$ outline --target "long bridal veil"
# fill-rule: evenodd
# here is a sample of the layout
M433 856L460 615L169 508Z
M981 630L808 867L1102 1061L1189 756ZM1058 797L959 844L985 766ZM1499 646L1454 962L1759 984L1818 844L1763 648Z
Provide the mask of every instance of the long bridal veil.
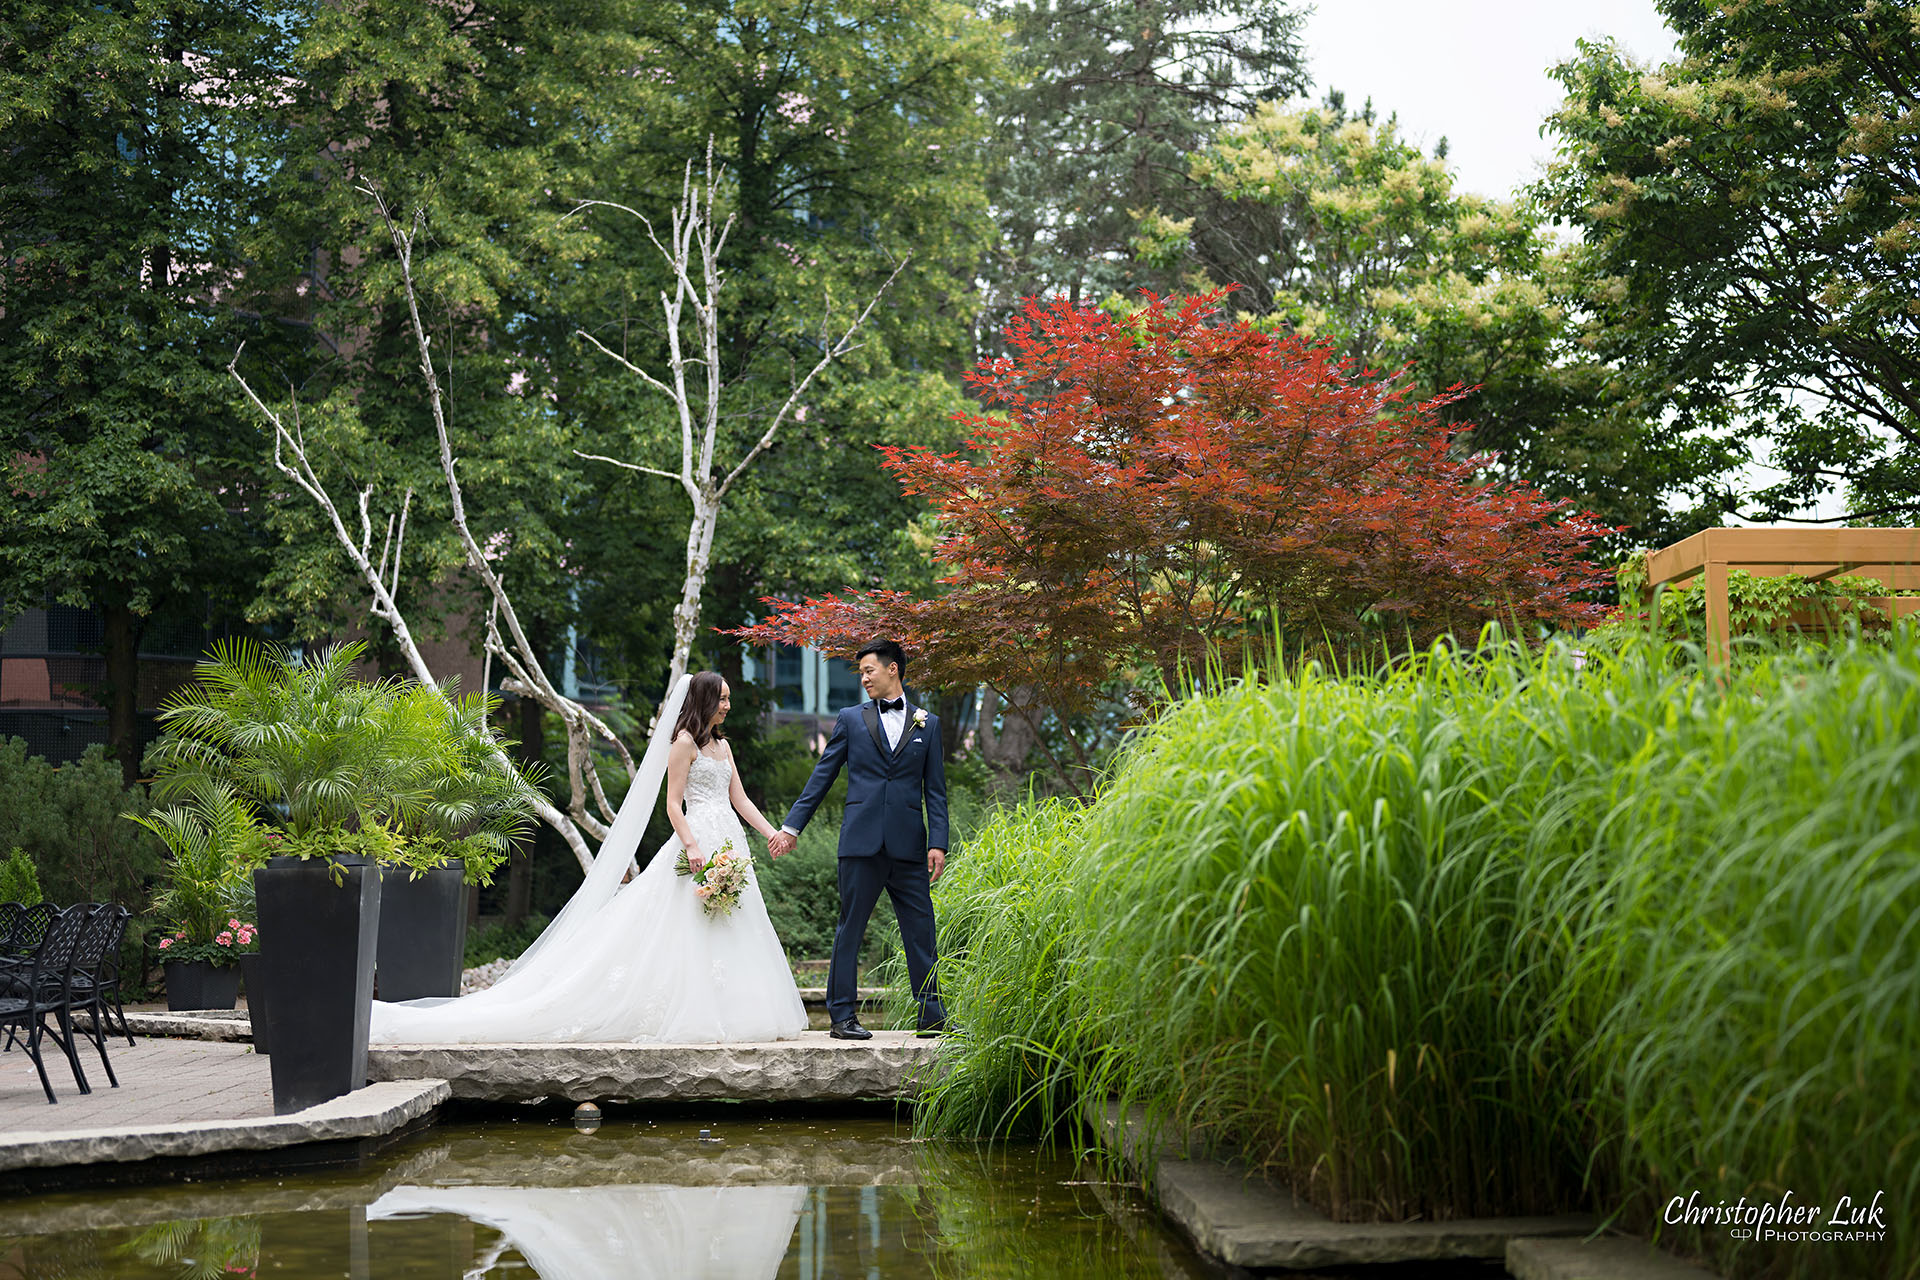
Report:
M648 745L613 824L583 882L568 903L495 985L500 985L527 971L540 954L579 939L592 928L593 917L619 892L625 874L635 866L635 857L653 814L666 773L668 756L677 721L693 677L683 674L668 693L659 710Z
M614 821L580 887L546 929L490 988L461 997L424 999L391 1004L376 1001L372 1012L372 1039L376 1042L514 1041L526 1038L529 1011L547 1001L549 981L595 952L589 944L602 936L601 914L621 889L626 873L635 866L635 857L659 798L675 726L692 678L681 676L662 703L648 745Z

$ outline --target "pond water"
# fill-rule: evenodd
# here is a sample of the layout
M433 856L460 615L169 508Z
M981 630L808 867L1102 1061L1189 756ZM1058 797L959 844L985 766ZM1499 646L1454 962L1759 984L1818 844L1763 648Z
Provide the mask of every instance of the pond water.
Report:
M915 1141L893 1120L828 1118L759 1120L722 1111L707 1119L665 1120L616 1113L591 1134L562 1123L492 1121L441 1125L357 1169L42 1196L0 1203L0 1280L51 1280L55 1277L346 1277L350 1280L477 1280L481 1277L715 1280L1063 1278L1196 1280L1214 1274L1131 1191L1069 1153L1024 1146L981 1148Z

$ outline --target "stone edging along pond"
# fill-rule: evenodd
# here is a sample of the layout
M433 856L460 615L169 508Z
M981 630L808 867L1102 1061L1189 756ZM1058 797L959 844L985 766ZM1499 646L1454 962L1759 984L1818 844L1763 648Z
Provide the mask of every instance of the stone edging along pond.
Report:
M1218 1160L1186 1157L1174 1144L1150 1135L1142 1110L1122 1113L1117 1104L1088 1102L1081 1112L1096 1141L1110 1151L1118 1150L1162 1212L1205 1253L1234 1267L1253 1269L1306 1269L1464 1259L1500 1260L1518 1280L1714 1280L1711 1273L1652 1248L1647 1242L1619 1236L1594 1236L1598 1226L1588 1215L1453 1220L1444 1222L1338 1223L1286 1190L1249 1175L1245 1169Z
M185 1121L109 1128L10 1132L0 1137L0 1193L29 1193L76 1181L145 1181L168 1176L175 1162L225 1158L250 1153L389 1138L429 1119L452 1094L445 1080L429 1079L376 1084L300 1112L240 1119ZM146 1161L164 1163L137 1168Z

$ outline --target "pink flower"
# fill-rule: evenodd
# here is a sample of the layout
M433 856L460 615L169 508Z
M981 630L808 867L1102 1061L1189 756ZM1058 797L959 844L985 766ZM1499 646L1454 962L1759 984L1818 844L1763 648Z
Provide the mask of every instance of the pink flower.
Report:
M164 950L170 947L173 943L174 939L169 937L161 939L158 944L159 949Z
M255 937L255 931L249 928L242 927L238 932L238 940L241 945L250 945Z
M241 922L234 918L230 918L228 924L230 929L238 929L242 927Z
M233 936L232 931L223 931L216 935L214 940L217 945L223 946L231 946L233 942Z
M777 110L780 115L794 124L804 124L810 121L813 113L813 107L806 95L797 92L787 91L781 94Z

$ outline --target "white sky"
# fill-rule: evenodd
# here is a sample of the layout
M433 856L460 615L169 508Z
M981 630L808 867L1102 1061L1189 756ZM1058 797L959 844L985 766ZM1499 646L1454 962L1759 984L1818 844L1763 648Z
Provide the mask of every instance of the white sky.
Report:
M1562 95L1548 68L1574 54L1577 40L1607 35L1640 60L1664 61L1674 56L1672 35L1649 0L1331 0L1319 0L1302 33L1316 100L1329 88L1341 89L1355 109L1370 96L1382 117L1397 112L1404 136L1429 150L1443 135L1449 140L1449 159L1463 189L1503 198L1533 178L1552 152L1538 130Z
M1449 162L1462 189L1502 199L1535 178L1553 153L1539 127L1561 100L1560 85L1548 75L1549 67L1574 55L1577 40L1610 36L1638 60L1657 63L1676 57L1672 34L1650 0L1319 0L1302 31L1316 102L1331 88L1341 89L1354 109L1371 96L1381 118L1397 112L1403 135L1428 151L1443 135L1449 142ZM1841 494L1829 492L1807 514L1830 518L1847 510ZM1750 484L1772 483L1778 475L1757 462L1746 473Z

